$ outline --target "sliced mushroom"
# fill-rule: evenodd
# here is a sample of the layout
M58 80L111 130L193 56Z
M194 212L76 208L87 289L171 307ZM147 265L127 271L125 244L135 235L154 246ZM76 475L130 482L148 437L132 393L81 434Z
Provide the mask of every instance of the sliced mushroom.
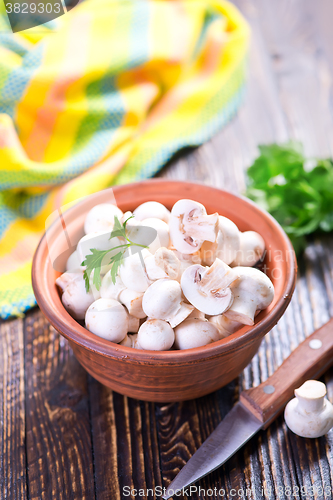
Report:
M107 203L103 203L95 206L89 211L87 215L85 220L84 227L85 234L108 231L109 235L112 230L114 226L114 217L116 216L120 219L124 213L115 205Z
M177 279L180 271L180 262L172 250L170 250L164 247L161 247L156 251L154 255L148 256L145 260L145 265L147 274L149 279L153 281L164 278Z
M238 273L217 258L211 267L207 268L200 265L194 265L186 269L183 274L181 280L181 285L183 293L187 300L195 307L206 314L211 315L221 314L229 308L233 299L230 286L238 277Z
M187 319L175 328L175 345L176 349L188 349L203 346L216 341L220 339L219 333L215 326L207 320L197 319Z
M181 287L177 281L168 279L161 279L156 281L148 288L143 297L142 306L144 311L149 319L161 319L169 322L172 327L174 327L185 319L193 310L193 306L190 305L183 302Z
M165 321L158 319L149 319L140 326L137 339L140 345L144 349L161 351L164 350L169 350L172 346L174 342L175 337L174 332L170 325Z
M239 322L243 324L252 326L254 323L254 319L257 310L262 310L268 307L274 299L274 287L271 281L266 274L255 268L249 267L234 267L233 271L239 275L238 279L232 283L231 288L234 299L232 304L228 310L224 313L226 317L233 321Z
M128 318L126 310L118 301L111 299L104 299L100 298L91 304L86 312L85 319L86 328L93 333L98 336L116 343L121 342L125 337L128 331Z
M254 266L257 262L261 260L264 254L265 250L265 242L261 235L254 231L247 231L240 234L240 246L238 251L231 266L244 266L249 267Z
M219 215L219 229L216 242L205 241L201 247L200 253L203 264L211 266L217 257L218 258L228 265L232 263L236 257L238 251L240 247L240 232L235 224L229 219Z
M296 398L292 399L287 405L285 409L284 416L287 426L296 434L302 437L309 438L317 438L326 434L333 427L333 406L326 397L326 387L324 383L314 380L308 380L300 387L294 391Z
M152 217L157 218L167 223L169 222L170 215L170 211L162 204L158 202L154 201L149 201L140 205L135 209L133 213L137 221L142 221L148 218Z
M175 248L182 253L189 254L199 251L204 241L208 241L215 242L218 231L218 214L208 215L204 206L196 201L184 199L176 202L172 209L169 224L171 240Z
M201 311L197 310L199 309L194 308L193 310L187 318L188 319L194 319L192 318L198 319L205 320L205 314Z

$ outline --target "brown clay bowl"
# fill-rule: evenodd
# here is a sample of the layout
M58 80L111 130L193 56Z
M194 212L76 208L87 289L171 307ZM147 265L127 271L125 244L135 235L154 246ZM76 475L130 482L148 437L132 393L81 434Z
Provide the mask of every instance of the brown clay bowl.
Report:
M81 201L62 214L61 220L53 223L43 237L35 253L32 270L33 289L39 306L54 328L68 340L78 361L92 376L103 384L122 394L147 401L166 402L185 400L202 396L218 389L230 382L245 368L257 351L264 335L272 329L287 308L294 290L296 277L296 259L291 243L279 224L269 215L249 200L215 188L194 183L159 180L149 180L139 183L119 186L99 192ZM144 201L155 200L165 204L170 210L176 201L182 198L194 199L204 204L208 213L218 212L234 221L241 230L255 230L265 238L267 251L264 263L266 272L273 282L275 289L275 298L270 307L259 314L253 327L245 327L227 338L206 346L187 350L159 352L133 349L110 342L92 334L71 317L63 306L55 282L56 277L65 269L65 262L83 233L83 225L86 214L96 204L113 201L112 190L118 206L124 211L133 210Z

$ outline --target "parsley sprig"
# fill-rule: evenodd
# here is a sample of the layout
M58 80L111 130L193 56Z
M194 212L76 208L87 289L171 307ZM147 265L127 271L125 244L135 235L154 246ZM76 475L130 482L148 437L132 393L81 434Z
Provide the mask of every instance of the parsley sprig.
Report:
M127 221L135 216L130 216L122 225L117 216L114 216L114 226L109 238L109 240L116 237L124 239L126 243L104 250L99 250L95 248L90 249L91 253L87 255L81 265L86 267L84 274L86 292L88 293L90 288L90 276L93 271L93 284L99 291L101 284L101 270L102 262L105 256L112 251L119 249L119 251L110 258L109 264L112 264L111 271L111 276L113 284L115 284L119 268L123 264L125 251L132 246L146 248L148 246L136 243L129 239L126 229Z
M290 142L282 145L275 144L259 146L260 155L248 170L248 186L246 195L272 214L282 226L290 238L298 255L305 247L307 242L306 236L318 231L325 232L333 231L333 159L306 159L301 143Z

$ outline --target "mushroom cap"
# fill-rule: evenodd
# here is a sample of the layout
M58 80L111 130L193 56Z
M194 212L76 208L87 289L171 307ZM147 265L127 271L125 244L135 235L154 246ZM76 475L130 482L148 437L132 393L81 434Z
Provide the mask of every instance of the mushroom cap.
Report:
M239 322L233 321L228 318L223 314L219 314L221 315L212 316L207 320L210 322L216 327L220 334L220 338L224 338L230 335L238 330L243 327L243 324Z
M137 221L142 221L145 219L153 217L161 220L167 223L169 222L170 215L170 211L162 204L158 202L154 201L149 201L140 205L135 209L133 213Z
M114 224L114 218L116 215L119 219L122 217L123 213L117 206L109 203L105 203L94 206L89 212L86 217L84 225L84 230L86 234L97 232L106 231L111 232L113 228Z
M168 279L161 279L152 283L146 291L143 297L142 306L145 313L151 319L159 319L166 320L175 315L179 310L182 298L181 293L181 286L177 281Z
M86 328L93 333L105 339L118 343L124 339L128 331L128 318L126 310L118 301L111 299L104 299L100 298L90 305L86 313L85 318Z
M120 277L126 288L133 290L137 292L145 292L150 284L150 281L147 275L144 262L145 257L150 254L147 249L141 249L141 251L130 254L126 253L124 257L124 261L119 270Z
M75 250L69 257L66 263L66 271L72 271L82 267L79 258L77 251Z
M198 319L192 318L194 319L187 319L175 328L175 345L176 349L188 349L203 346L216 341L220 339L219 333L215 326L207 320Z
M156 231L157 235L153 241L149 243L148 248L150 252L154 254L159 248L164 247L168 247L170 242L169 227L167 223L162 220L158 218L151 217L145 219L141 221L142 227L142 231L147 231L143 228L151 228Z
M265 251L265 242L261 235L254 231L248 231L240 233L240 244L239 249L236 254L233 263L232 261L232 266L243 266L250 267L255 265L258 261L262 259Z
M232 269L239 275L238 279L231 284L231 289L234 299L230 308L225 312L225 316L234 321L237 321L250 326L254 324L254 318L257 310L262 310L268 307L274 299L274 288L273 284L267 275L258 269L250 267L245 267L239 266Z
M221 314L229 308L232 302L233 298L230 288L230 284L239 276L235 271L218 259L216 259L214 263L210 268L206 268L200 265L194 265L187 268L184 272L181 278L181 285L183 293L186 298L194 307L208 315L216 315Z
M170 325L165 321L157 319L149 319L140 326L138 333L138 341L140 345L143 349L163 351L161 350L169 350L172 346L174 342L175 337L174 332Z
M65 308L71 315L74 319L84 319L86 311L90 305L94 302L95 298L91 288L87 294L85 286L85 283L82 270L74 273L65 273L56 280L56 283L63 291L61 300Z
M128 347L132 347L132 341L131 337L127 334L126 335L122 341L118 343L121 345Z
M171 211L171 215L169 223L170 235L172 242L175 248L182 253L186 254L190 254L200 250L202 244L205 240L215 242L218 231L218 214L208 215L205 208L202 204L192 200L184 199L176 202Z

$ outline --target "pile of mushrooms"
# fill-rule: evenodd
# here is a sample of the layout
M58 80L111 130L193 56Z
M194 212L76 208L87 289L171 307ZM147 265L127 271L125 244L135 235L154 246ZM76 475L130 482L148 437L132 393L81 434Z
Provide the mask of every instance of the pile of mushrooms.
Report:
M55 281L62 292L62 301L65 308L74 318L85 321L86 328L93 333L110 341L133 348L153 350L187 349L206 345L226 337L246 325L253 325L257 314L270 305L274 297L274 287L268 276L253 266L261 260L265 251L264 239L254 231L241 232L232 221L216 213L208 215L204 206L196 201L184 199L176 202L171 211L157 201L149 201L138 206L133 213L124 213L113 204L101 204L94 207L87 215L84 226L85 236L78 242L77 249L68 259L65 273ZM127 250L114 283L111 274L110 257L120 250L115 249L121 242L121 237L109 239L116 216L122 223L128 219L126 229L133 243L147 247L134 246ZM85 287L82 263L93 247L99 250L110 250L101 266L102 283L99 290L95 287L91 275L89 293Z

